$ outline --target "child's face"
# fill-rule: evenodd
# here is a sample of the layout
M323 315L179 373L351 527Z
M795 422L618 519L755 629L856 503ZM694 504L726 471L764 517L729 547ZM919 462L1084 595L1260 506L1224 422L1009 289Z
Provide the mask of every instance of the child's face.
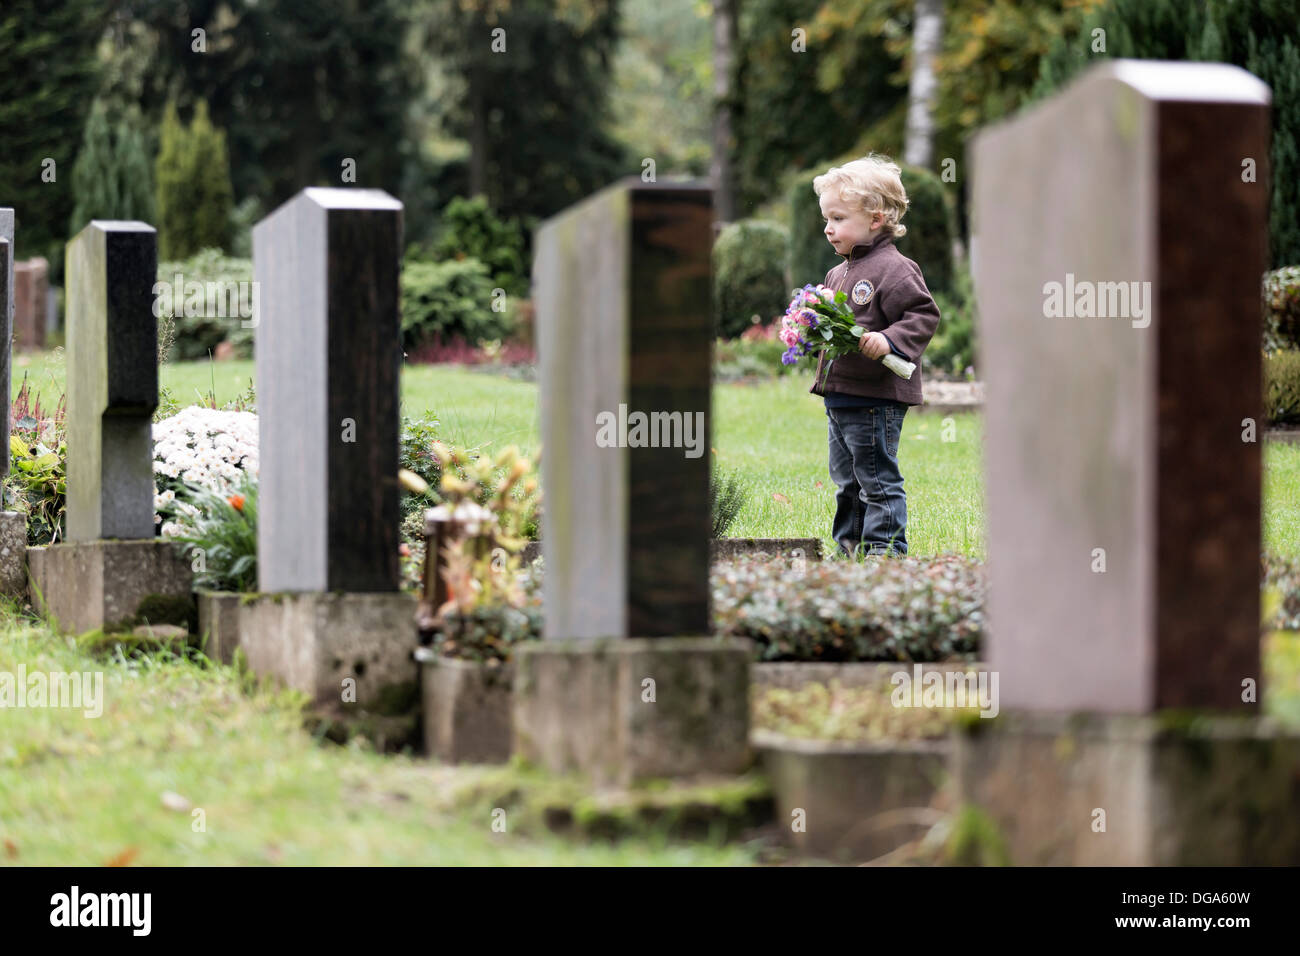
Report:
M867 213L844 202L839 195L826 192L820 198L821 212L826 223L824 233L838 255L848 255L856 244L872 241L879 232L884 218L882 212Z

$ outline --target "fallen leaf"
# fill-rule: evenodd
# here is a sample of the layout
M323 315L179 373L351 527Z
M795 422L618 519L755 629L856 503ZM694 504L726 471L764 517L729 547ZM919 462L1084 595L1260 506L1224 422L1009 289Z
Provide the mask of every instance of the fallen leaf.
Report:
M789 505L790 503L788 497L780 493L774 493L773 496L774 500L778 501L784 504Z
M18 857L18 849L16 844L10 839L5 839L4 845L7 856L12 859Z
M163 807L169 810L177 812L188 812L192 807L191 801L176 793L169 791L165 791L161 796L161 800Z
M129 847L110 859L105 864L106 867L124 867L129 865L135 858L138 854L138 849L134 847Z
M820 480L815 482L815 487L820 488L824 485L823 484Z

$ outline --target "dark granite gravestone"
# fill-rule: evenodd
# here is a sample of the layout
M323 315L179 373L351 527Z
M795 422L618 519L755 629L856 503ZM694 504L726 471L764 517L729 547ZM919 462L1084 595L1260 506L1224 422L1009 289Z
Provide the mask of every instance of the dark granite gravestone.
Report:
M257 310L256 353L259 423L259 581L262 591L395 591L398 587L398 473L402 203L380 190L307 188L255 226L253 236Z
M105 538L139 539L155 537L151 420L158 400L157 325L152 306L157 262L155 229L141 222L92 221L67 244L67 458L67 534L70 541L88 541Z
M1000 717L957 734L954 763L955 801L986 810L1016 865L1275 865L1300 861L1300 738L1252 717L1260 713L1261 277L1268 265L1270 92L1257 78L1232 65L1119 60L1094 67L1056 96L974 138L973 256L985 376L990 668L1000 674Z
M153 310L153 287L156 280L156 232L142 222L92 221L67 244L65 277L67 292L67 493L65 542L27 549L31 600L57 628L78 633L98 627L106 631L128 629L140 623L176 623L192 604L190 562L179 548L155 534L152 421L158 398L157 323Z
M1125 61L1097 68L1047 104L980 134L974 145L973 227L986 382L991 665L1001 671L1005 707L1139 713L1162 707L1207 706L1241 709L1241 680L1259 675L1260 442L1242 441L1245 418L1262 427L1259 283L1267 264L1269 96L1263 83L1234 66ZM1242 181L1246 157L1259 163L1260 182Z
M694 183L647 184L629 176L541 225L533 271L538 335L542 459L545 640L517 647L512 722L515 753L552 771L586 773L597 781L627 784L640 779L735 773L748 764L750 643L709 638L711 380L714 321L711 312L712 198L710 188Z
M709 625L709 588L712 315L710 276L712 191L698 184L646 184L632 176L605 189L542 224L537 234L534 270L545 513L545 631L547 638L648 637L707 633ZM692 448L686 448L686 426L690 425Z

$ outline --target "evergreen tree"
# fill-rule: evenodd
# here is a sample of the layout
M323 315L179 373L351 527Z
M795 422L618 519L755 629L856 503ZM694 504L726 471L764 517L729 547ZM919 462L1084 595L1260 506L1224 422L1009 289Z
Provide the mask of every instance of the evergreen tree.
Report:
M160 133L160 147L156 165L156 187L160 258L166 260L183 259L205 248L225 248L229 241L229 226L233 198L224 133L214 127L209 118L206 102L200 100L188 129L181 124L174 102L166 107Z
M95 47L103 31L106 6L97 0L5 0L0 11L0 49L5 52L0 77L0 182L3 186L3 203L15 208L17 256L24 258L40 255L49 258L55 282L62 273L62 248L74 204L71 183L72 168L98 82Z
M189 132L192 186L193 191L192 252L211 247L225 249L229 242L230 218L233 200L225 133L213 126L209 118L207 103L201 100L198 104Z
M75 203L68 234L74 235L93 219L153 221L153 204L151 177L141 134L136 124L138 116L111 124L106 107L98 101L92 109L72 173L72 190Z
M170 261L184 258L192 244L189 229L190 222L187 205L192 199L187 195L190 161L189 141L179 120L174 102L169 102L165 109L159 133L160 144L155 166L156 210L156 223L160 260Z
M81 145L71 172L72 188L75 203L69 226L69 236L76 235L91 219L118 219L121 203L119 193L120 178L116 166L116 152L109 122L102 104L95 104L87 121Z
M1227 0L1110 0L1089 15L1078 34L1068 33L1058 37L1042 64L1039 79L1033 90L1033 99L1048 96L1094 61L1115 58L1216 61L1236 64L1255 74L1272 88L1272 120L1270 230L1271 259L1274 268L1300 263L1300 0L1255 0L1249 4ZM1092 39L1102 29L1106 48L1099 51Z

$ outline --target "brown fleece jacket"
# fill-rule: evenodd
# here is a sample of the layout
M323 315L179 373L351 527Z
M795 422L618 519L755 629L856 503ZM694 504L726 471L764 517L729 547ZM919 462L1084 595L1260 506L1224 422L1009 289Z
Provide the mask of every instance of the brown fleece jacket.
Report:
M819 359L816 378L809 392L820 396L832 392L894 401L909 405L922 404L922 378L920 359L940 321L940 314L917 264L897 251L891 235L883 234L872 243L856 244L842 263L828 271L823 284L834 290L846 292L857 323L868 331L882 332L896 350L918 366L908 381L892 373L877 359L870 359L858 352L828 362L824 353Z

